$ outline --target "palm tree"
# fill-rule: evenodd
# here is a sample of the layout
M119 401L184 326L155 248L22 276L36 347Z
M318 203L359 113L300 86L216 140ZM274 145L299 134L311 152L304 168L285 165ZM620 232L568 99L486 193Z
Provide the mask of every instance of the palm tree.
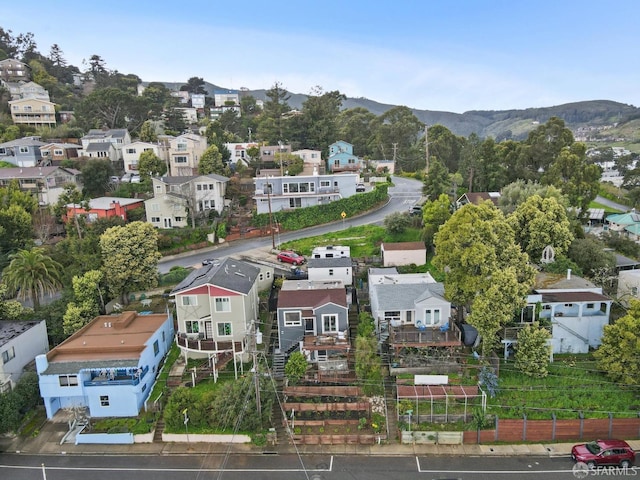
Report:
M44 248L37 247L30 250L20 250L10 256L11 261L3 271L3 281L11 291L18 291L18 299L25 299L30 298L33 302L34 310L38 310L40 306L40 299L46 294L52 294L62 286L61 279L62 266L46 254Z

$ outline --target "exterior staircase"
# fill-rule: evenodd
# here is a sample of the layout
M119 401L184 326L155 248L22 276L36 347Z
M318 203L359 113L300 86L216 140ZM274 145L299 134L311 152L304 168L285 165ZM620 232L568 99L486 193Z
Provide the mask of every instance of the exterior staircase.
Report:
M156 424L156 427L153 439L153 442L156 443L162 442L162 435L164 431L165 425L163 418L159 418Z
M278 349L274 350L272 365L272 374L275 379L280 379L284 378L285 369L286 355Z

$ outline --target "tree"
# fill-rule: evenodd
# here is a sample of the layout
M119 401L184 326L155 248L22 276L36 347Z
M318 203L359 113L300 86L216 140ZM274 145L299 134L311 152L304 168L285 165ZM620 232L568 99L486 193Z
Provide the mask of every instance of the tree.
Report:
M204 89L205 83L204 78L198 77L190 77L187 81L186 85L181 86L180 91L187 91L192 94L202 94L207 95L208 92Z
M328 145L335 141L338 129L337 122L337 118L340 112L342 102L346 100L346 96L338 91L324 92L320 86L316 86L307 98L302 107L302 116L301 123L304 134L297 139L301 144L313 149L323 150L326 158L328 154Z
M404 232L408 228L410 224L410 220L407 214L402 212L395 212L388 215L384 218L384 225L387 231L392 234L399 234Z
M157 136L155 126L151 120L146 120L142 125L140 131L140 140L144 142L153 143L157 142Z
M118 128L127 128L132 132L139 130L142 125L149 117L149 105L146 99L128 91L113 87L106 87L94 90L81 101L75 109L75 114L78 124L86 128L99 128L106 127L111 129Z
M14 321L19 320L28 310L24 308L20 302L13 300L7 300L8 290L6 284L0 282L0 319Z
M542 198L538 194L530 197L517 207L514 213L509 216L508 220L514 230L516 241L533 262L539 263L546 245L553 247L556 255L562 255L566 253L569 246L573 240L573 235L570 222L567 217L566 210L554 197Z
M142 178L145 179L151 176L163 176L167 171L167 164L163 161L151 149L143 152L140 155L138 163L138 169Z
M618 319L615 323L604 326L601 344L594 354L599 370L603 371L614 382L631 386L640 384L640 301L633 299L630 303L630 309L624 317Z
M222 156L219 151L218 147L215 145L210 145L201 156L198 165L198 173L201 175L216 174L224 176L229 176L228 166L227 168L222 161Z
M286 138L286 123L285 114L292 109L287 103L290 98L290 94L283 87L281 83L277 82L265 93L267 99L264 103L264 109L258 121L258 134L267 144L274 145Z
M518 159L517 157L518 171L517 178L521 178L527 180L539 180L543 174L549 176L548 173L551 166L556 160L563 148L571 146L574 142L574 138L570 129L566 128L563 120L557 117L553 117L548 120L546 124L538 126L534 131L530 132L527 139L518 150Z
M461 150L465 143L465 139L455 135L448 129L442 125L436 124L428 128L428 144L430 158L437 158L446 167L449 172L457 172L459 169L459 164L461 156Z
M375 149L373 147L374 143L372 141L374 137L372 127L373 123L376 119L376 115L363 107L356 107L358 108L347 109L340 112L336 119L336 124L338 131L337 138L342 138L352 144L354 153L360 157L371 157L374 153Z
M101 196L105 193L107 186L110 182L110 178L114 173L114 169L111 161L107 159L95 158L90 158L81 169L84 189L84 195L93 198Z
M506 214L510 214L521 204L534 195L538 195L544 199L551 197L555 198L559 204L566 208L568 205L568 200L559 189L552 185L545 185L532 181L525 181L521 179L507 185L502 188L498 203L499 208Z
M30 192L21 190L18 180L14 179L10 181L8 186L0 188L0 208L6 208L12 205L17 205L22 207L26 211L31 214L35 214L38 209L38 199Z
M103 278L103 273L99 270L91 270L80 276L74 276L73 281L74 301L69 303L65 314L63 318L63 327L65 335L70 335L74 333L89 322L99 314L104 307L100 284Z
M518 332L515 359L515 367L524 374L531 377L546 377L548 373L548 366L550 359L552 349L550 344L551 334L547 329L543 328L536 322L532 324L527 325Z
M375 145L380 153L380 157L385 157L384 152L389 152L395 146L394 156L401 170L414 172L421 169L424 165L424 149L413 150L418 144L419 138L424 129L424 125L407 106L399 106L393 108L376 118L372 127L375 133ZM421 155L415 154L419 150Z
M274 154L274 159L277 166L282 168L285 175L289 175L294 176L299 174L303 171L304 167L304 163L303 159L299 156L294 154L288 153L282 153L278 152Z
M383 394L383 378L379 355L377 349L378 346L376 337L372 335L367 336L357 335L355 345L356 349L355 356L355 367L356 375L361 386L364 394L368 396Z
M35 311L40 308L40 299L46 294L52 294L62 287L60 279L62 266L47 255L44 248L37 247L30 250L20 250L10 256L11 261L3 271L3 280L9 289L18 293L18 298L23 299L31 298Z
M100 246L103 263L103 271L110 293L115 297L119 296L123 304L128 304L128 296L130 292L142 291L157 286L158 280L158 262L161 257L158 251L157 242L157 232L151 224L142 222L133 222L124 226L108 228L100 237Z
M603 269L611 272L615 270L616 262L615 252L605 251L605 246L598 238L589 235L586 239L576 239L570 244L567 255L572 261L576 263L585 275L589 277L593 277L595 273Z
M431 199L436 199L442 194L446 194L450 192L451 188L451 184L448 169L436 158L431 156L429 170L426 175L424 182L424 187L423 191L426 196Z
M433 261L436 266L446 272L445 283L446 297L456 305L470 305L478 294L487 290L492 283L492 275L509 267L513 267L519 285L518 294L503 303L514 306L518 305L525 297L533 283L535 272L528 262L528 256L522 252L515 240L515 233L503 214L488 200L479 205L468 204L457 210L447 222L441 226L435 237L436 256Z
M434 200L426 202L423 206L423 215L422 219L424 225L422 235L424 241L430 245L433 241L435 233L437 232L441 225L445 224L451 216L451 202L448 196L444 193L442 193Z
M6 256L17 250L25 248L32 243L33 233L32 215L20 205L16 204L12 204L5 208L0 208L0 255L5 258L0 258L0 265L4 264Z
M291 354L285 366L285 374L291 385L295 385L303 378L306 373L308 365L306 357L301 352L297 351Z

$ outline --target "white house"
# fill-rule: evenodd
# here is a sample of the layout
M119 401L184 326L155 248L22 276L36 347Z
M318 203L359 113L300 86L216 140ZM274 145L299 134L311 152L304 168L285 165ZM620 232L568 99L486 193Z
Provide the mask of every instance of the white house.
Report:
M39 355L48 352L48 341L46 323L42 321L0 321L0 393L4 393L13 389L23 373L23 369Z
M624 306L628 308L632 299L640 300L640 269L634 269L630 270L621 270L618 274L618 283L617 298Z
M349 286L353 284L353 267L351 257L336 257L334 258L309 258L307 263L308 269L308 277L310 281L341 281L345 286Z
M318 247L314 247L312 251L311 258L335 258L350 257L350 246L320 246Z
M152 151L159 158L165 161L167 160L166 149L162 149L158 144L140 141L136 141L128 144L123 148L122 156L124 164L124 168L125 172L139 170L138 165L139 159L141 154L146 151Z
M381 253L384 267L411 265L411 264L420 265L426 264L426 247L424 242L400 242L394 243L386 242L381 244Z
M169 142L169 170L171 176L192 176L196 174L200 158L207 148L207 141L205 137L199 135L187 133L171 139Z

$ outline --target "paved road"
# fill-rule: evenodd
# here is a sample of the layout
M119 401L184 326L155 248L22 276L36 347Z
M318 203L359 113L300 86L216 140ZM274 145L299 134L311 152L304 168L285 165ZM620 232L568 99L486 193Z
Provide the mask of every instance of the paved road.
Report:
M252 479L278 480L301 479L369 480L454 479L477 480L526 478L551 480L576 478L571 472L574 463L568 458L556 458L528 456L518 457L468 457L455 455L433 456L414 456L302 455L238 455L208 454L210 455L156 456L49 456L0 455L0 477L15 480L37 479L56 480L77 480L89 478L93 480L133 479L140 480L235 479L239 480ZM631 470L627 475L638 475L638 470Z
M280 233L275 239L276 246L287 241L339 231L354 226L369 224L381 224L386 216L394 212L405 211L421 199L422 182L417 180L398 177L393 177L394 186L389 188L390 201L380 209L352 218L348 217L343 221L312 227L297 231ZM203 259L214 257L220 258L232 255L237 255L247 251L272 246L271 236L253 239L236 241L218 246L200 250L191 254L162 259L159 263L159 273L166 273L174 266L188 267L200 264Z
M608 207L611 208L618 210L622 212L626 212L630 210L628 206L620 204L600 196L595 197L595 202L599 203Z

